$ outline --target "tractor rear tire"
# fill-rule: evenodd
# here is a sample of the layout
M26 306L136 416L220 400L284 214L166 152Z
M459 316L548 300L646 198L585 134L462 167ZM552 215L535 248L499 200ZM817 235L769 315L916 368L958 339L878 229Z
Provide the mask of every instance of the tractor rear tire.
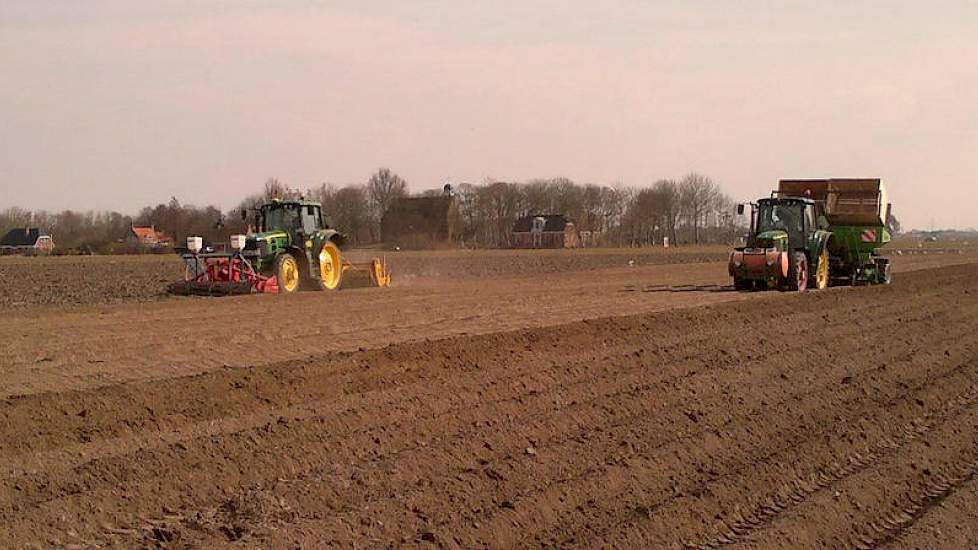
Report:
M877 267L879 274L879 283L885 285L890 285L892 282L892 274L891 265L888 260L877 261Z
M295 293L299 289L301 276L298 262L292 254L288 253L282 253L276 259L274 265L274 272L280 293L285 294Z
M796 251L790 256L789 261L788 277L784 285L784 290L803 292L808 289L808 263L806 255L802 252Z
M324 244L319 254L320 278L313 281L315 289L326 291L331 291L341 288L343 280L343 269L341 257L339 249L336 244L330 241Z

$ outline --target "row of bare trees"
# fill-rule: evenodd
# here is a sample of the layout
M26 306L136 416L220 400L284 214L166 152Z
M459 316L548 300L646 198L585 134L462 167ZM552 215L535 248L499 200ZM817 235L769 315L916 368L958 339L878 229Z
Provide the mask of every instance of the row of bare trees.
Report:
M689 173L680 180L659 180L650 187L636 191L630 202L621 235L627 236L629 245L643 245L667 237L674 243L728 242L742 232L733 214L734 202L711 178L695 173Z
M116 212L81 212L70 210L54 213L43 211L32 211L14 206L0 211L0 236L6 235L8 231L18 228L40 228L52 234L63 236L61 240L57 241L58 245L74 249L98 252L107 252L105 244L114 241L117 235L125 235L129 230L132 218Z
M579 185L564 177L520 183L495 182L479 185L464 184L458 187L457 200L460 217L460 238L475 246L508 246L511 237L510 230L515 220L523 216L539 214L562 214L573 220L578 229L596 234L600 243L609 246L647 246L668 237L672 243L731 242L740 231L733 215L733 202L711 178L692 172L678 181L660 180L650 187L639 189L617 186Z
M516 220L524 216L540 214L562 214L574 222L579 230L600 234L599 243L612 246L643 246L661 242L665 236L675 243L729 242L738 230L732 215L733 202L710 177L691 172L679 180L660 180L650 187L638 189L621 186L578 184L567 178L536 179L521 183L491 181L480 184L463 183L454 188L458 216L455 233L461 245L479 247L505 247L510 245L512 227ZM380 168L366 183L341 186L323 184L303 191L286 186L276 179L266 181L263 192L247 197L228 218L236 220L241 209L252 209L270 198L297 198L301 196L320 201L332 224L349 235L355 244L368 244L380 241L380 223L383 215L395 200L408 194L406 181L388 168ZM441 188L427 191L422 194L442 194Z
M514 222L524 216L542 214L561 214L574 221L578 228L585 231L604 233L619 227L626 208L630 191L614 187L589 184L580 186L567 178L536 179L525 183L491 182L480 184L460 184L455 191L459 217L456 232L462 242L470 246L503 247L510 245L511 233Z
M579 230L593 232L600 244L608 246L647 246L668 237L672 243L730 242L743 232L732 215L733 202L710 177L692 172L678 180L660 180L645 188L574 183L566 178L537 179L521 183L487 181L480 184L461 183L453 190L457 208L456 235L460 245L471 247L509 247L514 222L525 215L562 214L574 222ZM247 228L240 212L253 210L268 199L304 197L322 202L331 224L349 235L353 243L363 245L380 241L380 219L395 200L408 194L406 181L388 168L381 168L362 184L340 186L324 184L303 190L291 188L275 178L266 181L261 191L245 198L238 206L224 215L216 206L197 207L180 203L175 197L167 203L143 208L136 217L113 212L33 212L15 207L0 211L0 235L15 227L38 226L52 233L60 250L111 252L127 235L131 225L154 225L180 244L189 235L200 235L213 242L222 242L230 234ZM425 193L443 193L440 188Z
M16 206L0 211L0 237L15 228L39 228L53 236L58 250L63 252L106 253L128 251L128 247L124 241L133 226L154 226L168 235L180 239L188 235L200 235L209 240L219 241L225 239L227 231L222 225L223 216L220 210L214 206L200 207L182 204L174 197L168 203L144 208L135 216L125 215L118 212L93 211L83 212L68 210L55 213L44 211L30 211Z

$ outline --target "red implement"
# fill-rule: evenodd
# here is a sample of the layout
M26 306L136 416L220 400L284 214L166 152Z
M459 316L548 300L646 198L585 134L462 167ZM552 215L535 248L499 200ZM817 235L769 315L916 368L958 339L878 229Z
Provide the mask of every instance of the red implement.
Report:
M184 257L187 264L184 281L176 282L169 286L169 291L174 294L183 295L201 295L218 296L257 293L279 293L279 288L275 277L266 277L256 272L249 261L238 255L189 255Z

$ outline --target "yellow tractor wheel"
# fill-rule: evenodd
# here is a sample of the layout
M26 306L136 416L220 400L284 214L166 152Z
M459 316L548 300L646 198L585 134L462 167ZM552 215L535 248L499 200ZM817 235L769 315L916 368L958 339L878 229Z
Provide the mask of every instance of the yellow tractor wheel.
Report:
M815 278L815 288L818 290L822 290L828 287L829 283L829 258L827 248L823 248L817 259L817 262Z
M381 259L374 258L371 262L370 268L371 272L371 280L374 285L381 288L389 287L392 279L390 270L387 265L386 259L381 260Z
M279 255L275 262L275 273L279 289L281 293L295 293L299 288L301 275L298 263L294 257L288 253L284 253Z
M342 283L343 270L340 252L335 243L331 242L327 242L323 246L319 254L320 274L320 279L318 283L319 290L335 290L339 288Z

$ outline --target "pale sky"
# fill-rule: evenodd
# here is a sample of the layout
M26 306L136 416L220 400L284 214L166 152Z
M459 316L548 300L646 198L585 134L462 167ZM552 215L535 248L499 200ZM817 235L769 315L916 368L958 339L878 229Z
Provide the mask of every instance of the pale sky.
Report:
M882 177L889 185L894 211L907 227L978 227L978 1L638 1L634 2L560 1L154 1L0 0L0 209L13 205L54 210L114 209L127 212L177 196L183 202L229 208L272 176L296 187L361 182L382 165L404 176L414 191L441 186L445 181L521 180L562 175L583 182L638 186L693 170L709 174L739 201L767 194L781 177Z

